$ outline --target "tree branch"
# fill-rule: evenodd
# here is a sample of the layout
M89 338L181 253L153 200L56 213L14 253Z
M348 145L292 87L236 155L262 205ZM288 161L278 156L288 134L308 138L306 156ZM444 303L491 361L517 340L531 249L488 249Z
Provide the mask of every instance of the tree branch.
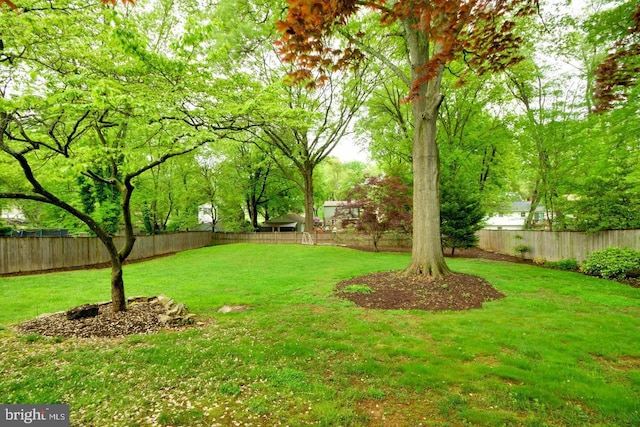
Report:
M405 72L399 67L389 60L389 58L385 56L380 52L363 43L359 40L352 37L349 33L342 29L338 32L363 51L369 54L377 59L390 69L408 88L412 88L411 87L412 82L410 76L407 76Z

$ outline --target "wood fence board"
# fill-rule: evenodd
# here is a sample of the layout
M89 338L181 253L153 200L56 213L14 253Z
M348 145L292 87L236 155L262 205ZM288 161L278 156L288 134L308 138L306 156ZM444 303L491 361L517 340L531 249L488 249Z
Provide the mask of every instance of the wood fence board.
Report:
M108 252L100 240L96 238L42 237L30 237L26 238L10 237L0 237L0 274L6 274L22 272L44 271L52 269L80 267L108 263L110 259ZM182 250L200 248L212 243L212 232L199 232L177 233L164 235L138 236L129 260L135 260L182 251ZM124 238L115 238L116 246L120 247L124 242Z
M640 230L616 230L593 233L560 232L519 230L481 230L477 233L480 240L479 247L483 249L505 254L516 255L515 247L521 244L529 246L532 250L524 254L527 259L544 259L548 261L557 261L572 258L580 262L584 261L592 252L612 247L630 248L640 251Z

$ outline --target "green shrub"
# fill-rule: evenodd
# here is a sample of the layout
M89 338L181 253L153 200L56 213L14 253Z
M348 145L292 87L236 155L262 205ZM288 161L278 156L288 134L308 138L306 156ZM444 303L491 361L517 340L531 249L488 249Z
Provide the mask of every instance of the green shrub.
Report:
M569 259L565 259L558 261L549 261L545 262L545 266L562 270L571 271L579 271L580 266L577 260L571 258Z
M523 244L518 244L520 245L515 246L514 251L515 249L516 253L519 253L521 257L524 257L524 254L531 251L531 247L527 245Z
M585 274L595 276L599 276L608 279L618 279L627 277L629 272L640 268L640 252L632 249L623 249L616 247L611 247L601 251L596 251L591 254L583 264L582 268Z
M5 225L0 224L0 236L10 236L11 234L12 228L8 226L3 226Z

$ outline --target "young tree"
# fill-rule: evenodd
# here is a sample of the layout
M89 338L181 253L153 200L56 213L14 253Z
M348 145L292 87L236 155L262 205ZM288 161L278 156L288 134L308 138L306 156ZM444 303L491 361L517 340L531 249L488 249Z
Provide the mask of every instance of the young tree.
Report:
M55 206L80 220L97 236L107 249L111 260L111 294L114 311L126 310L122 265L132 251L135 242L132 206L135 180L143 174L218 137L216 132L231 128L228 109L216 119L199 108L188 79L197 76L197 69L190 60L199 40L183 41L181 49L167 56L168 46L153 45L151 38L160 33L151 27L146 35L139 23L152 24L141 15L135 17L98 5L92 6L61 0L54 5L36 0L29 5L40 10L38 15L7 13L0 22L0 34L9 34L3 53L12 59L1 63L4 80L0 100L0 157L22 173L22 180L8 188L3 187L0 198L27 200ZM65 183L76 185L80 176L97 186L109 189L112 199L118 201L125 241L121 247L117 247L111 231L94 216L89 203L83 204L76 192L70 196ZM221 105L225 104L225 91L229 89L237 99L236 91L224 82L216 100ZM215 81L209 80L209 87L216 88Z
M355 229L371 235L374 251L378 252L378 241L389 231L408 231L411 227L411 199L409 187L401 183L398 178L380 176L367 178L364 183L358 185L348 192L345 203L338 207L335 217L350 218L343 220L343 226L347 226L352 220L351 218L356 218Z
M321 76L336 68L342 68L362 60L363 54L355 41L343 49L335 49L330 36L346 28L346 22L359 16L365 8L378 13L384 25L397 24L405 42L411 68L411 89L407 97L411 101L414 130L412 158L414 181L413 202L414 206L412 258L406 272L440 277L451 272L444 260L440 241L439 154L436 139L437 112L442 102L441 83L445 67L455 59L461 59L475 71L481 73L501 70L517 61L517 48L521 41L514 33L515 19L535 12L536 1L528 0L473 0L458 2L443 0L410 0L392 1L374 0L363 2L352 0L339 2L288 0L289 6L287 18L278 27L283 34L279 45L284 59L296 63L297 69L292 76L300 81L313 79L313 70L319 71ZM387 63L390 69L398 69L379 55L377 59Z
M485 215L480 202L478 195L473 193L467 184L467 188L461 187L453 187L443 186L441 197L441 226L442 240L444 247L451 248L451 254L453 255L456 248L468 249L477 246L478 240L476 232L482 228Z

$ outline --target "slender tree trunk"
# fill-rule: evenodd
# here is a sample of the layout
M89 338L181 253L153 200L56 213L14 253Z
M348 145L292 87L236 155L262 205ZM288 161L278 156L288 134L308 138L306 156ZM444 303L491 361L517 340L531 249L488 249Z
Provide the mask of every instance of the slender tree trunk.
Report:
M436 135L437 113L443 98L440 92L443 67L440 66L435 76L426 83L423 83L417 94L413 97L412 108L414 123L413 152L413 175L414 179L413 208L413 240L411 261L405 271L406 273L428 275L438 278L451 273L445 261L441 243L440 226L440 198L439 194L440 164ZM429 60L429 46L424 34L409 23L404 23L408 42L414 81L418 77L422 67Z
M313 217L314 219L314 195L313 172L313 167L307 167L303 172L304 181L305 215L305 221L304 232L312 232L314 224Z
M136 240L133 229L130 201L134 188L132 181L132 177L127 176L122 184L118 184L118 188L122 197L122 213L124 221L125 237L125 243L119 251L116 248L112 237L109 236L108 242L104 242L110 253L112 263L111 286L112 302L113 312L119 312L127 310L124 287L123 272L123 263L128 257L133 249Z
M123 257L116 247L113 238L104 232L95 233L104 245L109 254L111 262L111 290L112 308L114 312L126 311L126 301L123 276L123 261L127 257ZM123 250L125 250L129 247L133 248L133 241L130 246L126 244Z
M126 310L126 301L124 288L123 271L123 265L119 258L116 260L112 260L111 283L111 288L112 306L114 312L120 312Z
M538 206L541 199L540 193L538 189L539 187L539 179L535 185L534 190L531 197L531 203L529 211L527 214L523 227L525 229L533 229L533 224L535 212Z
M375 233L373 233L372 238L373 245L374 249L374 252L379 252L378 244L379 236Z

